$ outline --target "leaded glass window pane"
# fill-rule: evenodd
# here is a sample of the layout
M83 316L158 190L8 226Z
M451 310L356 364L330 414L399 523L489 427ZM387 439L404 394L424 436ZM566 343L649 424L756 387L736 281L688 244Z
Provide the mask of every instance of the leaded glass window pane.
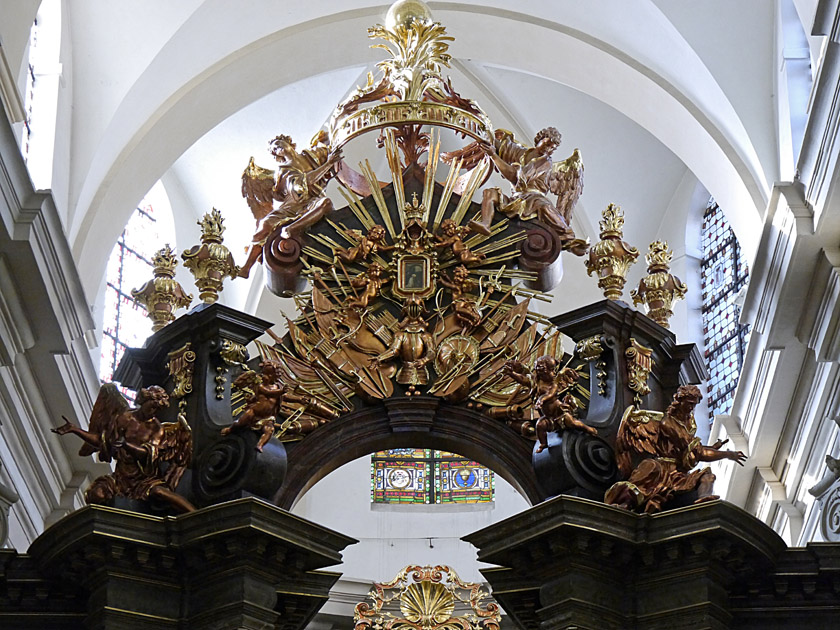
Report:
M160 222L156 219L154 207L144 201L131 216L112 251L106 267L106 288L105 292L99 376L102 382L109 382L126 348L142 346L151 331L152 322L146 316L145 310L134 302L130 294L131 290L139 288L153 276L151 259L154 253L167 238L161 231ZM133 399L133 392L123 391Z
M455 453L425 449L409 449L390 449L375 453L372 458L371 497L373 503L422 504L458 504L492 502L494 495L494 475L490 470Z
M702 233L703 259L701 265L701 274L703 305L702 309L705 345L705 359L710 378L708 383L710 415L726 414L731 410L732 400L743 364L745 351L749 336L749 327L738 322L740 308L735 304L735 299L747 283L749 276L748 266L741 253L739 244L721 208L711 199L704 214Z

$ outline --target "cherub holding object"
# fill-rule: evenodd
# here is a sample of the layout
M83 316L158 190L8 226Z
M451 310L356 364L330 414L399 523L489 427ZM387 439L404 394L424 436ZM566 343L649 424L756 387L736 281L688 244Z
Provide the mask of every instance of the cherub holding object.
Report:
M552 162L552 155L561 143L561 135L554 127L547 127L536 134L533 148L528 148L518 143L510 132L498 132L493 143L478 143L479 151L489 158L502 176L512 184L511 194L506 195L498 188L485 188L482 200L481 221L470 223L470 229L488 235L494 212L498 210L510 217L517 217L525 221L537 218L556 234L564 249L581 256L588 250L588 242L576 238L571 226L573 210L583 190L583 164L578 150L562 162ZM474 161L476 152L470 148L470 158ZM549 197L549 193L557 196L556 204Z
M715 477L709 467L694 469L698 462L712 462L728 458L742 466L747 457L740 451L719 450L728 440L721 440L710 446L704 446L697 437L693 411L701 399L700 389L693 385L679 386L672 402L664 413L628 407L622 419L616 442L616 461L623 480L614 484L605 494L605 503L645 513L658 512L676 495L697 490L697 503L718 499L712 492Z
M475 287L474 281L469 278L469 271L464 265L460 265L454 269L452 281L442 270L438 281L452 292L452 302L456 320L462 327L462 331L465 335L467 330L474 328L480 324L482 318L478 310L476 299L468 293Z
M357 245L350 248L344 248L338 247L335 251L336 258L346 263L352 263L366 261L371 256L383 252L389 251L394 249L394 247L385 245L384 239L386 234L385 228L379 225L373 225L366 235L362 236L358 230L351 230L359 240Z
M261 434L255 450L261 451L274 434L280 408L285 390L285 386L280 380L280 365L274 361L265 361L259 364L261 374L258 374L252 370L245 371L234 380L233 386L245 394L246 408L236 421L229 426L222 429L221 434L226 435L235 430L244 429L251 429Z
M379 293L382 287L387 281L383 276L384 268L376 262L372 262L368 267L367 271L351 279L350 283L353 288L363 290L354 298L350 298L347 302L348 307L364 309L368 307L371 301L375 299Z
M564 367L557 373L557 360L546 355L536 360L534 366L535 388L532 394L535 398L534 408L540 416L536 424L536 431L539 442L537 453L548 447L547 440L547 431L556 430L573 429L587 432L597 437L597 430L585 424L574 416L578 407L572 395L561 396L569 390L577 381L579 377L577 371L572 368Z
M323 144L321 136L316 136L312 149L299 153L291 137L280 135L270 142L270 150L278 164L276 174L270 170L255 165L252 158L242 177L242 192L258 224L245 264L241 267L240 276L248 277L251 267L262 258L265 242L279 229L283 238L297 237L307 229L319 221L334 209L332 202L323 192L329 180L335 176L342 158L340 150L331 150ZM274 207L275 200L279 205Z
M458 261L464 265L470 265L479 263L485 260L486 254L483 253L473 252L465 245L463 241L468 235L470 230L466 227L457 225L453 219L446 219L441 222L439 230L440 233L436 235L437 247L442 248L447 247L451 248L453 254Z
M138 500L154 500L163 502L180 512L194 512L195 506L174 491L192 457L192 435L189 427L180 415L177 422L161 423L156 414L169 406L169 397L162 387L157 386L141 389L135 400L137 407L132 409L115 384L107 383L101 387L92 411L87 432L64 418L65 424L51 430L59 435L75 434L85 442L78 453L84 457L97 452L100 461L107 462L116 461L114 472L95 479L85 492L85 500L91 504L108 504L115 496Z
M576 418L577 404L573 396L567 393L576 383L579 377L576 370L565 366L557 373L557 360L549 356L543 356L536 359L532 375L520 362L510 361L505 364L504 373L520 385L531 388L531 397L534 402L534 408L540 416L535 427L539 443L537 453L548 447L547 432L569 429L580 430L597 436L597 430Z

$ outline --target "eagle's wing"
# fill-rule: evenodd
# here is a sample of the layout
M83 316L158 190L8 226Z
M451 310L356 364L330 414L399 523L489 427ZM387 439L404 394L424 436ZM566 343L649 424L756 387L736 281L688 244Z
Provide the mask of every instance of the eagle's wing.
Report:
M93 407L89 421L89 432L104 437L103 445L110 442L116 435L116 429L114 425L117 417L129 409L130 407L124 396L113 383L105 383L100 388L99 393ZM79 454L85 457L92 454L98 450L93 446L86 443L80 448ZM111 460L110 454L106 448L99 448L99 460L107 462Z
M567 225L571 224L573 210L583 191L583 181L584 167L579 150L575 149L572 155L565 160L553 163L549 179L549 189L558 196L557 205L558 210L566 221Z
M174 492L186 468L190 465L192 453L192 432L183 415L179 413L177 422L163 423L164 434L160 446L160 460L169 463L163 477L164 483Z
M632 462L634 454L644 457L657 455L656 448L656 439L664 413L646 410L638 410L632 405L625 410L616 439L616 459L619 470L624 478L628 478L633 468Z
M256 165L252 156L242 175L242 195L246 200L256 220L259 221L272 211L274 198L273 193L275 180L273 171Z

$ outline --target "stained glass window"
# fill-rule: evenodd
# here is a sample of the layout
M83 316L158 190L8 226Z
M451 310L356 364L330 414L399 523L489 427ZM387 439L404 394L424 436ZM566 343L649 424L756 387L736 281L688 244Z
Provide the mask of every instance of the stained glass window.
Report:
M151 332L151 323L144 310L133 301L130 291L140 287L153 276L151 259L155 251L160 248L168 235L162 234L161 223L152 204L144 200L131 216L111 253L106 270L106 282L99 376L102 382L110 381L126 347L141 347Z
M494 493L494 476L490 470L457 454L437 450L404 448L377 452L372 456L371 497L373 503L404 504L458 504L492 502Z
M745 351L749 336L749 326L739 324L740 307L736 303L736 298L748 282L749 270L734 233L717 203L712 199L705 210L702 231L703 259L701 265L703 305L702 312L704 330L706 367L709 373L709 408L711 416L728 413L731 409L732 400L743 364Z

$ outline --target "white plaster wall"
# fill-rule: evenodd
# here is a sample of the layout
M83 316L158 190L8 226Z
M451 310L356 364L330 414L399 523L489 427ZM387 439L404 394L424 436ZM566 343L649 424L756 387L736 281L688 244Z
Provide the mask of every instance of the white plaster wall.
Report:
M343 563L333 569L343 572L342 580L382 581L390 579L407 564L447 564L454 568L464 580L483 582L478 568L487 564L477 562L475 548L459 538L529 508L529 503L499 476L495 476L496 499L492 505L442 506L397 506L373 505L370 498L371 470L370 457L366 456L348 463L322 479L305 494L291 511L297 515L358 539L359 543L345 549Z

